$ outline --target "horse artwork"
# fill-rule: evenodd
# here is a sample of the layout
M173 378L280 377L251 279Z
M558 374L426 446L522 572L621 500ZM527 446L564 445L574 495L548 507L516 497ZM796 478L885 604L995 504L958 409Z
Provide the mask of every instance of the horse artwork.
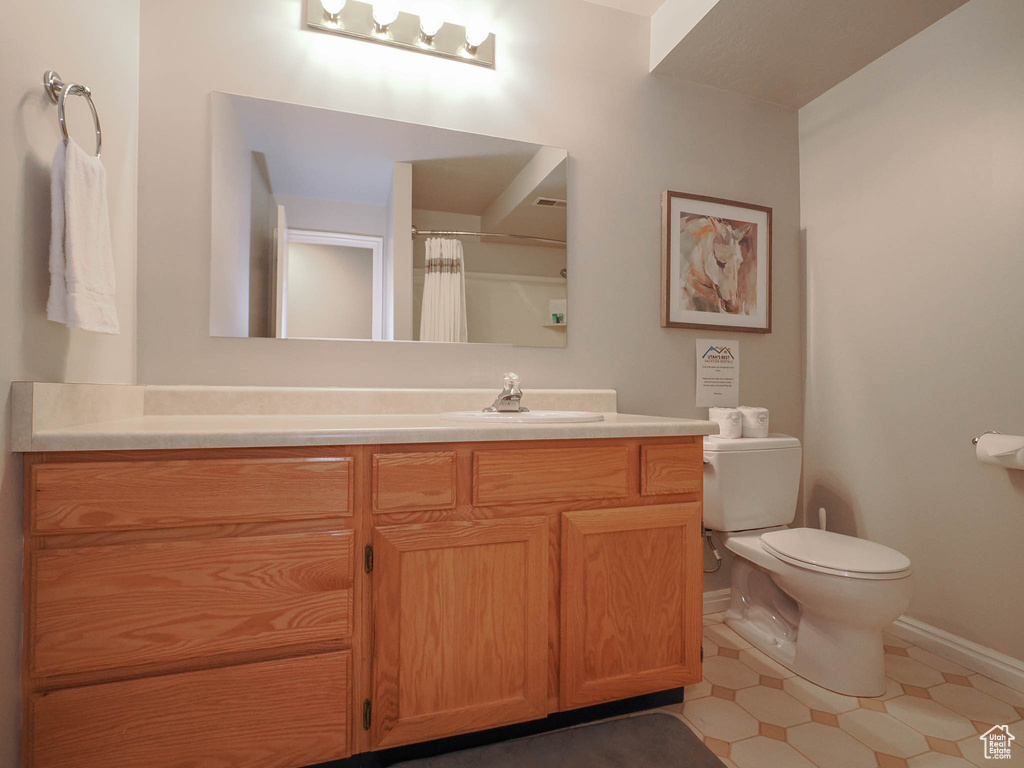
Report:
M723 312L749 315L756 306L756 252L751 259L751 242L756 243L756 224L736 222L720 218L684 214L680 217L679 258L681 290L681 305L684 309L703 312ZM752 229L754 237L748 238Z
M663 326L731 329L770 332L770 243L771 209L671 192L666 194L665 251L663 255Z

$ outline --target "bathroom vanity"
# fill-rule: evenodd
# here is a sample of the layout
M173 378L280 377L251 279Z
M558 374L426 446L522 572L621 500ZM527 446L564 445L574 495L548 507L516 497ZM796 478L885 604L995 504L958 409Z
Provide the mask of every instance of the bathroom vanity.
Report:
M62 426L46 423L55 401L78 398L77 412L104 411L107 406L81 406L81 395L41 395L31 384L15 395L17 443L25 451L25 766L304 766L371 751L544 717L548 713L674 688L700 681L702 435L716 430L712 423L606 413L606 422L570 425L445 424L430 414L253 415L147 413L142 393L136 415L102 413L96 422Z

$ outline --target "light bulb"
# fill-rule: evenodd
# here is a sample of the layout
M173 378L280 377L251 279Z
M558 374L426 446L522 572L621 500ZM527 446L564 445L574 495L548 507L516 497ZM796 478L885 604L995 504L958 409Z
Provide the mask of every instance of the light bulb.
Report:
M429 40L436 35L444 23L441 18L434 14L427 13L420 16L420 29L423 37Z
M337 20L337 17L346 5L346 0L321 0L321 4L326 15L332 20Z
M466 48L469 53L475 54L480 45L487 40L490 35L489 29L486 26L478 25L466 27Z
M399 13L397 5L389 0L379 1L373 3L373 16L377 29L378 33L386 32L389 25L393 23L397 18Z

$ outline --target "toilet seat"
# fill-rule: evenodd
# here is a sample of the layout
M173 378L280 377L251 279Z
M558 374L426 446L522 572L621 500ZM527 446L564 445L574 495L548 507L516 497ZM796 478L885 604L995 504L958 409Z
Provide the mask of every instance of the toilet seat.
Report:
M772 531L762 534L760 538L763 549L774 557L801 568L850 578L875 580L904 578L910 574L911 566L910 560L900 552L880 544L854 537L817 529L799 528Z

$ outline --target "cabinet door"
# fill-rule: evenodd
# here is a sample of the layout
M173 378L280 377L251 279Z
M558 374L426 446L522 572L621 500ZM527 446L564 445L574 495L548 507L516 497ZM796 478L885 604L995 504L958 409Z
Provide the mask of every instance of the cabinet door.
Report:
M532 719L546 714L548 649L548 520L538 517L406 525L375 529L373 582L374 644L372 719L371 737L374 748L390 747Z
M562 527L561 636L560 702L563 708L574 708L674 688L699 681L702 614L701 511L699 502L673 505L564 513Z

